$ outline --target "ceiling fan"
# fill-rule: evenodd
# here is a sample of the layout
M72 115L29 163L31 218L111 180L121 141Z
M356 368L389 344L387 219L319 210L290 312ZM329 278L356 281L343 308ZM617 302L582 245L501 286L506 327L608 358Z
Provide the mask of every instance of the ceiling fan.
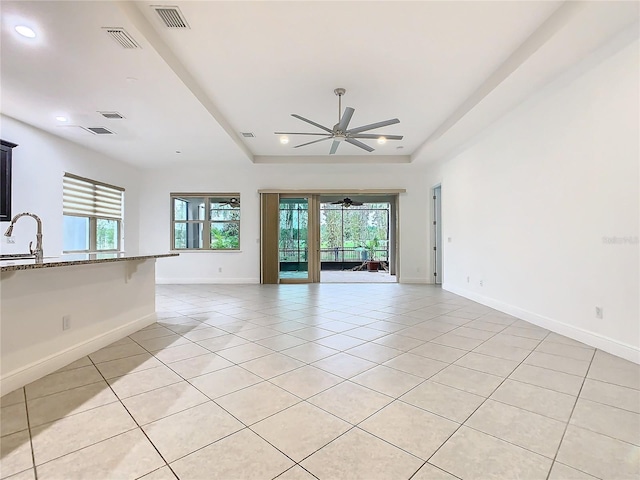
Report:
M341 102L341 98L347 91L343 88L337 88L333 91L339 98L339 103L338 122L332 129L296 114L292 114L292 116L307 123L319 128L327 133L276 132L273 132L277 135L306 135L321 136L326 137L320 139L298 145L293 148L297 148L332 139L333 141L329 154L335 154L341 142L344 141L370 152L375 150L358 139L376 139L382 143L387 140L402 140L404 136L398 135L393 135L360 133L367 131L398 123L400 122L397 118L354 128L347 129L355 110L350 107L346 107L342 115Z
M343 198L345 199L339 201L331 202L332 205L341 205L345 208L349 208L351 206L362 206L363 204L362 202L354 201L348 197Z
M237 197L232 197L227 200L219 202L220 204L224 205L228 205L233 208L236 208L240 207L240 201Z

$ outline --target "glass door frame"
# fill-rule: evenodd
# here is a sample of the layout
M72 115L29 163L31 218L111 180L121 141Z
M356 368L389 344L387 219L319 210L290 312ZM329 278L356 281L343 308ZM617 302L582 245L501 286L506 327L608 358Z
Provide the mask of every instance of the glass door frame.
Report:
M280 278L278 271L279 283L284 284L318 283L320 280L320 210L319 195L302 193L279 193L278 206L281 199L290 198L306 199L308 203L307 238L307 278ZM278 240L280 233L280 226L278 222L277 228L278 230ZM279 250L278 248L278 270L280 263Z

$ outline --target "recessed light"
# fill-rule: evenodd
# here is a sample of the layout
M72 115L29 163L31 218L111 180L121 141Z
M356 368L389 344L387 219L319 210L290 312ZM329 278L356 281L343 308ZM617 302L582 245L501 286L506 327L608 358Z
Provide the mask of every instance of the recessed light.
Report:
M36 34L34 30L29 27L22 25L17 25L15 28L16 32L23 36L27 38L35 38Z
M55 117L57 121L62 122L67 122L68 120L68 118L64 116L57 116Z
M289 142L289 138L287 136L284 136L280 137L280 143L283 144L288 144Z
M386 138L383 136L382 136L378 138L377 143L382 145L386 143Z

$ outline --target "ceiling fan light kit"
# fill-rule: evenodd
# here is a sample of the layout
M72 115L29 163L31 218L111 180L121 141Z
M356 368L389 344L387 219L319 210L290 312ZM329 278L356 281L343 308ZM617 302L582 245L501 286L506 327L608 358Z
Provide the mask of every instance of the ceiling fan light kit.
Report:
M301 135L322 136L322 138L294 146L294 148L297 148L321 142L327 140L333 140L329 154L334 155L342 142L346 142L369 152L374 152L373 148L358 139L377 139L379 144L384 144L388 140L402 140L404 136L398 135L394 135L361 133L386 126L396 124L400 122L397 118L349 129L348 127L355 110L348 106L342 113L341 101L342 97L347 91L343 88L337 88L333 91L338 97L339 101L338 108L338 123L331 128L324 126L306 118L296 114L292 114L292 116L316 127L327 133L283 132L273 132L277 135Z

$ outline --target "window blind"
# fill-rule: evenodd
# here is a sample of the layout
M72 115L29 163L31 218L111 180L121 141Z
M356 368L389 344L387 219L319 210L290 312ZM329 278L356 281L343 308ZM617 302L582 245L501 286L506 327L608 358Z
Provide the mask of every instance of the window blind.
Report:
M124 189L106 184L65 173L63 181L63 214L68 215L122 219L122 211L123 195Z

